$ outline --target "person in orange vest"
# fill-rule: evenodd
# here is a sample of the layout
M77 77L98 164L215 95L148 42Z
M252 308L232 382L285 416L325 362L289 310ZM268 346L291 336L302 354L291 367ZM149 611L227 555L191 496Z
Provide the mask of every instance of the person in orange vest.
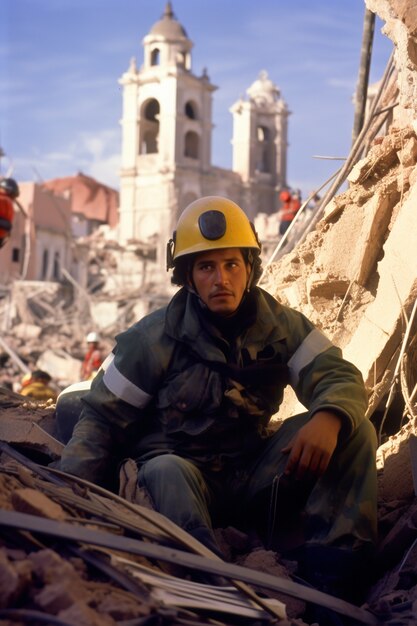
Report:
M4 246L10 236L14 215L14 211L13 200L19 196L19 189L15 180L11 178L4 178L0 180L0 248Z
M103 361L102 351L99 346L99 335L95 332L89 332L86 338L88 348L81 367L81 380L89 380L94 377Z
M291 192L287 190L282 190L279 197L282 203L280 208L279 215L280 219L279 230L279 235L284 235L293 220L301 205L299 193L295 192L291 194Z

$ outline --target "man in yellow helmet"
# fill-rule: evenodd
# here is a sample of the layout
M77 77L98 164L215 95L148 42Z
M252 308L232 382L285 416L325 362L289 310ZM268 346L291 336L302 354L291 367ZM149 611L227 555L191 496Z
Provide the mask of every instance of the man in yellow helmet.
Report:
M167 307L150 314L118 336L110 363L98 374L84 400L83 413L61 458L61 469L98 482L104 482L110 459L128 455L137 461L139 483L158 510L219 554L212 525L256 526L273 548L285 551L289 546L282 531L296 512L300 533L299 550L292 553L299 559L300 572L323 589L348 596L349 577L376 540L376 478L375 459L376 439L373 425L365 419L366 395L360 371L342 357L341 351L302 314L281 304L255 284L261 273L260 245L253 227L243 210L229 199L213 196L196 200L183 211L167 250L167 264L179 289ZM278 430L271 428L270 417L278 412L286 384L290 384L308 412L285 419ZM343 589L328 582L343 562ZM330 564L320 571L327 558Z

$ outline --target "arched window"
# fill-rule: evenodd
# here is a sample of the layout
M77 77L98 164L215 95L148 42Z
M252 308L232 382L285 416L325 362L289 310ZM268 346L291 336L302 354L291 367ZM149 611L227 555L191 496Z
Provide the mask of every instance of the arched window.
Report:
M185 146L184 155L189 158L198 159L199 155L199 137L197 133L193 131L188 131L185 136Z
M144 134L143 143L143 148L142 153L147 154L158 153L158 148L157 135L151 129Z
M257 168L260 172L267 173L271 173L271 152L272 148L271 135L270 129L264 126L259 125L256 130L258 143L257 148Z
M158 152L159 128L159 117L160 107L159 102L155 99L151 99L143 104L142 109L140 131L140 154L152 154Z
M157 48L155 48L151 53L151 64L152 66L156 66L160 64L160 50Z
M257 129L257 137L258 141L263 142L265 142L269 140L270 133L269 129L263 126L258 126Z
M146 105L145 110L145 118L150 121L157 121L157 117L160 111L160 109L159 104L157 100L154 99L149 101Z
M193 120L197 119L197 110L196 106L193 102L189 101L185 104L185 105L184 109L186 117Z
M180 68L181 67L185 68L186 58L186 53L182 51L178 51L176 56L177 64Z

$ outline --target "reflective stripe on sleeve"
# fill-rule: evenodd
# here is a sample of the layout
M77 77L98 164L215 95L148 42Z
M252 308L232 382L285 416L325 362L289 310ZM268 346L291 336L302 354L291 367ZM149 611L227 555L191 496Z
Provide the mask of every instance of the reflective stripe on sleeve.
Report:
M290 379L292 386L295 386L298 382L300 371L313 360L318 355L334 345L332 343L320 330L314 328L307 336L288 362L288 365L290 373Z
M113 362L114 358L114 354L112 353L110 353L105 359L102 363L100 367L100 370L106 371L109 365Z
M152 396L147 393L135 385L131 382L117 370L113 359L108 365L104 374L103 381L108 389L116 396L131 405L138 408L142 408L148 404Z

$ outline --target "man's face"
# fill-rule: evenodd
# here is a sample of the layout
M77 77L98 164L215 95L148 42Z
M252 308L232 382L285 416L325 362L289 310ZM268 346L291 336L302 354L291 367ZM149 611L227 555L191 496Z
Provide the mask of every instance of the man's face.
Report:
M210 311L225 317L232 315L239 306L247 286L250 273L250 265L245 262L241 250L237 248L228 248L203 252L197 256L192 269L192 281L197 292Z

